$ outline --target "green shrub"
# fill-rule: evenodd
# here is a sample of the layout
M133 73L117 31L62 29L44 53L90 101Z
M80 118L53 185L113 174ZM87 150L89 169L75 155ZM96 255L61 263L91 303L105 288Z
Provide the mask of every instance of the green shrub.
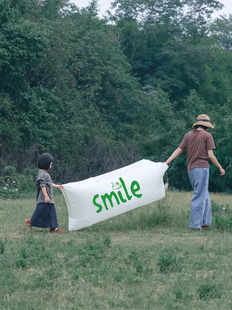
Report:
M229 204L224 205L220 205L215 202L212 199L211 203L212 213L215 214L227 214L232 213L232 212L229 207Z
M15 166L6 166L4 169L4 175L0 177L0 198L3 199L7 199L9 198L13 199L23 197L34 196L35 188L35 178L38 172L38 169L31 168L29 167L25 169L24 169L22 173L18 173Z
M212 201L212 213L214 217L214 222L217 229L219 230L228 232L232 232L232 210L230 209L229 204L224 205L220 205Z
M221 215L216 215L215 218L215 224L217 229L222 230L220 231L232 232L232 215L228 216L229 215L225 215L219 216Z

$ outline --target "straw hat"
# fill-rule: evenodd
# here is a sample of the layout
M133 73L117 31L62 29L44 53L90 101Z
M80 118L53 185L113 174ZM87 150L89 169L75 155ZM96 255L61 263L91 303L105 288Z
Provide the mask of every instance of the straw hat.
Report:
M193 124L193 128L194 127L197 125L202 125L209 128L214 128L214 124L213 126L210 122L210 119L208 115L204 114L200 115L197 118L197 122Z

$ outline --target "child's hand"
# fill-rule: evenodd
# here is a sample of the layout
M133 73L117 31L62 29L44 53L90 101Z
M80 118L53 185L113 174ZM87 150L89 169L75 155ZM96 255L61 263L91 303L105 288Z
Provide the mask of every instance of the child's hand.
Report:
M47 196L45 196L45 203L49 203L50 201L49 197Z
M59 189L59 190L63 189L63 186L61 185L57 185L53 183L52 182L52 186Z

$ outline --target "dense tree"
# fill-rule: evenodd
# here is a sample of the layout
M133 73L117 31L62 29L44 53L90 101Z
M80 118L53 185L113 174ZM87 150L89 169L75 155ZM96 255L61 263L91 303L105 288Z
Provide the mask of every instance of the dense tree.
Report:
M103 160L107 155L109 149L116 150L115 156L112 160L115 167L124 165L138 158L137 144L140 131L144 132L145 128L140 127L144 118L143 108L146 104L146 95L140 88L138 81L130 75L130 66L122 52L115 36L104 20L99 20L96 13L96 5L94 1L89 8L81 11L74 7L57 20L52 21L44 16L43 20L34 18L41 8L39 3L36 11L32 12L28 9L27 14L20 13L17 21L5 23L2 33L2 62L0 75L3 100L7 94L10 110L6 110L6 105L2 111L3 115L9 126L15 124L20 141L17 146L21 146L25 151L37 145L37 152L48 151L56 154L63 166L67 165L71 175L76 178L90 176L85 172L90 170L94 174L112 169L112 164L105 165ZM92 144L100 144L102 147L97 169L87 169L90 159L86 160L86 150L91 149ZM2 129L0 133L5 140L9 140L10 134L5 138L6 132ZM131 154L127 154L124 149L131 150ZM77 170L82 171L82 175L77 175ZM16 146L14 138L11 147ZM9 151L9 147L4 143L4 147ZM124 155L119 157L121 150Z
M211 34L213 34L221 46L225 48L226 50L231 51L232 49L232 38L231 34L232 28L232 17L231 13L228 17L222 16L221 17L216 19L212 24L210 28Z
M120 42L124 51L133 67L134 74L139 77L144 84L150 84L154 86L160 86L164 90L171 93L172 100L177 100L188 93L192 89L198 89L200 84L205 78L205 63L210 56L209 45L207 41L209 30L208 22L213 10L221 8L219 1L156 1L158 0L149 1L143 0L131 1L118 0L113 2L113 7L116 11L112 19L116 24L116 31L120 38Z
M222 17L211 23L210 17L213 11L222 8L220 2L212 0L165 1L157 0L117 0L113 2L114 13L107 18L98 18L97 1L92 1L86 9L80 9L66 0L0 0L0 176L11 170L5 168L10 165L17 167L15 172L23 172L25 167L34 167L39 154L44 151L53 153L57 163L52 176L63 182L83 179L115 169L133 162L141 158L148 158L155 161L164 161L178 145L186 132L190 129L198 114L207 113L216 125L213 133L217 147L216 154L222 164L226 167L228 172L225 178L219 180L217 170L212 166L211 183L211 190L226 191L230 190L231 166L232 159L230 145L231 117L232 82L231 51L231 17ZM190 189L186 168L186 158L183 153L172 165L168 172L168 176L171 186L181 189Z

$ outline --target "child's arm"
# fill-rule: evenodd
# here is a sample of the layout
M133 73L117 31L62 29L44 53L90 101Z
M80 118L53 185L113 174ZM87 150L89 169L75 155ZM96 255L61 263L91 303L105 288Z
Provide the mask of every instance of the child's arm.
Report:
M58 188L59 190L63 189L63 186L61 185L57 185L53 183L52 182L52 185L54 188Z
M41 187L42 192L45 198L45 203L49 203L50 201L49 197L46 190L46 187Z

